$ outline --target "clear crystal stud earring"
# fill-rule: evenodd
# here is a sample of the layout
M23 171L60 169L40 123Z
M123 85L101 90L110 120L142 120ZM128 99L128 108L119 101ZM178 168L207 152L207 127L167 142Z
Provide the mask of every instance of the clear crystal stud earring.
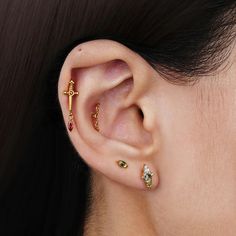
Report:
M147 188L150 189L152 186L152 177L154 174L149 168L146 164L143 165L142 178Z

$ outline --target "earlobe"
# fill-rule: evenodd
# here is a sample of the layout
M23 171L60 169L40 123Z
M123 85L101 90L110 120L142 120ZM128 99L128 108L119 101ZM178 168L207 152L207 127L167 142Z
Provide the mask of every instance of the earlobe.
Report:
M67 122L69 112L69 123L71 119L73 113L74 123L73 132L69 132L70 139L81 156L90 167L102 173L108 178L125 185L141 189L150 188L155 188L158 183L158 174L152 175L151 173L156 172L153 159L156 153L157 148L153 146L157 143L153 141L153 134L145 129L143 119L149 119L141 112L142 108L139 101L146 97L151 80L149 76L153 76L153 70L141 57L124 46L112 41L106 40L97 40L80 45L74 49L68 56L61 70L58 88L59 90L59 97L65 122ZM74 84L73 92L65 91L72 78ZM152 171L144 173L144 164L150 167ZM78 90L80 96L73 96L75 95ZM62 92L68 96L61 96Z

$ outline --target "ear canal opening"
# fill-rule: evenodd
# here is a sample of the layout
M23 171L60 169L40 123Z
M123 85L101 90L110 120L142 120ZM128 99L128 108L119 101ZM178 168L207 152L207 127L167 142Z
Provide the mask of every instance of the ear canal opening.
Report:
M143 112L139 107L138 111L140 116L143 121L144 118L144 113Z

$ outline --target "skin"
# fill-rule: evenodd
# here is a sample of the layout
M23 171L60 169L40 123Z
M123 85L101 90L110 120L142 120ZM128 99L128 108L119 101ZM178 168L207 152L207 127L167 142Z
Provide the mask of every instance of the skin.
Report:
M73 100L73 107L75 127L72 132L67 132L75 148L92 170L92 196L91 207L85 225L85 236L93 236L120 235L124 236L137 235L184 236L235 235L236 229L236 75L236 48L232 49L231 55L227 60L227 66L221 68L213 75L202 77L196 85L188 86L174 85L165 80L140 56L121 44L108 40L97 40L84 43L73 49L66 59L61 71L58 87L59 93L59 98L66 125L68 118L68 97L61 93L67 88L70 78L74 78L76 89L81 94ZM154 173L152 190L148 190L141 179L142 167L145 162ZM99 122L100 132L94 130L90 116L97 102L100 102ZM129 166L126 170L121 168L115 162L120 159L125 160ZM140 114L141 109L144 119Z

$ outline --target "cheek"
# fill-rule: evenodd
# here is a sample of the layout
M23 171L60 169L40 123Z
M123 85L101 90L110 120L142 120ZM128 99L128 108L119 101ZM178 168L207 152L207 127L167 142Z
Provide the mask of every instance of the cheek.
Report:
M180 87L176 86L166 88L159 101L159 111L157 115L160 129L161 147L157 161L157 165L160 169L160 174L161 190L160 194L169 208L171 206L174 211L174 204L178 203L178 206L183 206L183 208L178 208L178 216L187 206L195 210L200 210L194 208L199 206L200 201L204 207L204 203L207 195L211 201L205 204L213 204L218 201L224 204L221 198L225 198L224 191L228 188L232 188L232 176L236 177L236 149L236 135L234 121L236 117L234 112L232 112L232 105L236 111L236 106L229 91L226 93L223 88L211 88L207 86L201 88L197 87Z
M209 135L209 128L206 130L196 107L196 99L194 95L194 90L191 88L185 88L171 87L166 91L165 95L163 95L158 116L160 125L160 137L161 139L160 160L157 164L163 172L163 181L168 181L168 187L176 189L181 189L192 178L196 178L200 169L200 158L199 153L201 148L202 150Z

